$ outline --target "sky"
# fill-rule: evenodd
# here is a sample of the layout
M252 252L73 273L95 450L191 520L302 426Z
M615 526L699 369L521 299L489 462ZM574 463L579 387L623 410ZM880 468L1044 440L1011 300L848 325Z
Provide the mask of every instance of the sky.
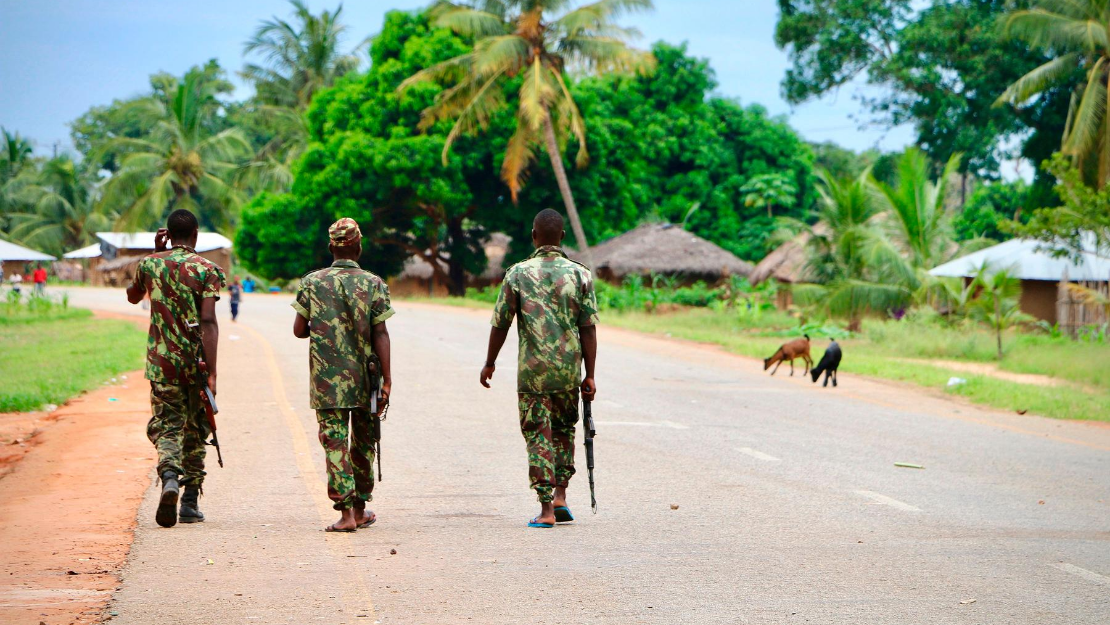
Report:
M173 2L165 0L0 0L0 125L32 139L39 154L71 148L68 123L92 107L145 92L149 87L148 76L162 70L177 75L214 57L238 84L236 99L251 95L234 73L243 66L242 45L262 19L290 16L290 8L286 0L195 0ZM785 52L774 46L773 35L777 12L775 0L656 0L654 13L626 16L621 23L637 26L645 35L638 45L648 47L653 41L688 42L690 54L709 59L719 81L718 94L762 105L773 114L787 116L791 125L808 141L831 141L856 150L878 147L887 151L901 148L913 140L912 128L862 128L853 117L867 117L853 95L867 86L848 86L821 100L792 107L781 98L779 84L789 63ZM384 13L392 9L416 9L427 5L429 0L346 0L343 9L351 43L380 30ZM308 0L313 13L336 7L337 0Z

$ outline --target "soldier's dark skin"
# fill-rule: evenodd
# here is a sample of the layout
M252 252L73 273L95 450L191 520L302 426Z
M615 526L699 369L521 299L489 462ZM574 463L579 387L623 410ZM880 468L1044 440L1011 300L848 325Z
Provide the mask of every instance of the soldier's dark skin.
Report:
M216 298L208 297L201 299L199 312L202 335L202 346L204 353L204 357L208 370L208 385L214 396L217 391L217 348L219 331L215 308ZM195 249L198 237L198 231L194 230L188 237L178 240L171 240L168 229L162 228L157 231L155 238L155 253L162 252L168 250L167 241L173 246L179 245ZM127 287L126 292L129 303L138 305L147 294L144 287L140 281L135 280Z
M386 323L382 322L371 326L371 344L374 352L380 359L382 370L382 392L383 400L380 405L378 414L384 411L389 401L391 386L390 340ZM334 530L352 530L368 523L376 517L372 510L366 509L365 502L359 501L352 509L344 510L340 519L330 526ZM343 246L329 245L329 249L336 260L348 260L357 262L362 253L361 241L356 244ZM295 337L303 339L310 337L310 321L299 314L294 319L293 333Z
M580 386L581 397L586 401L593 401L596 394L596 386L594 379L597 346L596 325L579 327L585 371L585 377ZM508 336L509 328L492 327L488 344L486 364L482 369L480 375L480 383L486 388L490 388L489 380L493 377L496 368L495 361ZM554 489L552 502L546 503L541 502L541 512L534 520L540 523L556 523L554 509L566 506L566 488L561 486ZM534 227L531 234L534 247L539 248L545 246L561 246L566 235L565 230L542 232Z

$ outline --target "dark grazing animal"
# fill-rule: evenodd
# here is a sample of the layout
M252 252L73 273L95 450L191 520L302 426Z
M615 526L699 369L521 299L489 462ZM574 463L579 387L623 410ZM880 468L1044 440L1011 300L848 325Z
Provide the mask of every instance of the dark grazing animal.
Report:
M774 375L783 360L789 360L791 365L791 371L790 376L794 376L794 359L798 358L802 358L806 365L806 374L813 365L813 362L810 356L810 337L804 334L804 338L793 340L782 345L771 357L764 360L764 370L770 369L771 365L775 365L775 369L770 374Z
M815 384L821 374L825 373L825 379L822 386L827 388L831 376L833 386L837 387L837 371L842 358L842 352L840 347L836 341L832 340L817 366L812 369L810 373Z

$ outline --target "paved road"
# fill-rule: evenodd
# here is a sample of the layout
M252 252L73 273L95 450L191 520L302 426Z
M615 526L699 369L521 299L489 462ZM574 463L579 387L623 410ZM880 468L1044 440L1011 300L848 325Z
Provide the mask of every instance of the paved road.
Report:
M203 505L209 522L162 531L152 522L153 489L139 512L140 525L121 589L112 600L113 623L644 623L1107 624L1110 620L1110 428L997 413L844 374L838 390L821 389L782 375L769 379L756 363L706 348L602 329L597 444L600 515L590 515L584 478L573 481L569 500L580 521L548 531L524 528L536 505L527 487L524 448L515 417L514 348L502 356L493 391L476 384L488 327L485 313L403 304L390 324L395 356L394 403L385 426L384 481L375 492L379 524L353 535L326 535L319 529L334 516L325 495L322 456L307 399L307 346L291 336L292 314L286 296L256 296L245 299L240 324L222 323L220 373L221 431L228 467L211 469ZM79 289L71 297L80 305L125 311L122 292ZM895 468L898 461L924 464L925 470Z

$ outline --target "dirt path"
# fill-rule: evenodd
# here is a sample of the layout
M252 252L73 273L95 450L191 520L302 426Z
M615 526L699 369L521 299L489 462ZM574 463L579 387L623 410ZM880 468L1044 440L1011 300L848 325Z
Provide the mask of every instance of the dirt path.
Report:
M5 420L9 433L47 425L21 447L20 460L0 482L0 607L0 623L98 623L101 610L119 583L119 576L133 537L136 509L150 481L150 467L154 460L151 446L142 433L149 414L148 391L140 372L131 372L125 384L103 388L84 395L47 416L14 415Z
M1063 387L1078 388L1097 393L1099 390L1058 378L1045 375L1016 373L1002 370L995 363L970 362L947 360L917 359L903 358L898 360L902 362L925 365L960 372L989 377L1001 380L1030 385L1048 387Z

